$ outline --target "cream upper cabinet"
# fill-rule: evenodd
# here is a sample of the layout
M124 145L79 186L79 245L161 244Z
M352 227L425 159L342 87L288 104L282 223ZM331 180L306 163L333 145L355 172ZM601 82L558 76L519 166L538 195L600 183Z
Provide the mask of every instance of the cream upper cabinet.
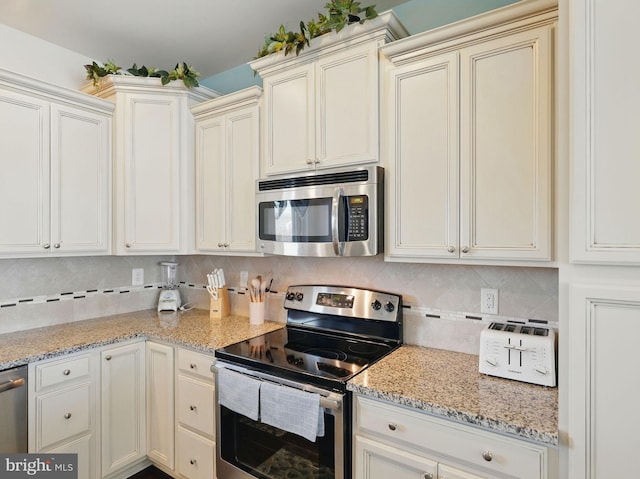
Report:
M363 24L348 27L338 34L326 35L315 39L299 56L275 54L252 61L251 65L263 78L264 97L262 175L269 175L378 161L379 75L378 48L388 41L406 36L406 32L393 13L389 12Z
M242 91L205 102L192 108L195 120L196 164L195 247L199 253L255 254L255 182L259 173L259 102L262 90L256 86Z
M387 99L385 119L388 194L386 260L395 261L470 260L488 262L550 261L552 242L552 208L553 46L552 39L557 13L552 1L546 2L548 9L536 12L532 3L499 9L499 14L485 14L457 24L432 31L383 47L382 51L391 61L386 77Z
M111 122L113 105L78 93L43 84L34 80L0 70L0 130L2 134L3 153L0 164L8 173L0 181L0 217L6 226L0 233L0 255L14 257L75 254L109 254L111 246Z
M115 103L114 174L115 187L114 248L116 254L130 254L189 253L193 250L194 170L194 121L190 111L190 105L215 97L215 93L202 87L187 89L182 83L175 81L163 86L159 79L122 76L108 76L97 90L89 84L84 90Z
M569 4L571 32L571 73L570 77L572 169L571 226L571 261L580 263L640 265L640 190L637 183L640 178L640 146L638 142L638 126L640 122L640 91L638 84L640 65L637 60L635 20L640 13L640 3L629 0L617 0L606 2L591 0L571 0Z

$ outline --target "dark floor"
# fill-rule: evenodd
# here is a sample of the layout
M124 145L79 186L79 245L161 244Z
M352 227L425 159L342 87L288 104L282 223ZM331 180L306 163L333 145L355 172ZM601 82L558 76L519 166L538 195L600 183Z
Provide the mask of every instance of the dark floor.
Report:
M171 479L171 476L164 473L158 469L150 465L149 467L130 477L129 479Z

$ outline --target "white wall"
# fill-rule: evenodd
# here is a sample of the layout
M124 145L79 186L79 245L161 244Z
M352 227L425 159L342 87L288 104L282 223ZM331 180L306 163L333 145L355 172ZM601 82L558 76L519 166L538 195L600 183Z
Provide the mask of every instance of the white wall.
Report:
M60 86L76 90L87 83L84 65L94 60L72 51L42 40L38 38L0 24L0 68L12 71Z

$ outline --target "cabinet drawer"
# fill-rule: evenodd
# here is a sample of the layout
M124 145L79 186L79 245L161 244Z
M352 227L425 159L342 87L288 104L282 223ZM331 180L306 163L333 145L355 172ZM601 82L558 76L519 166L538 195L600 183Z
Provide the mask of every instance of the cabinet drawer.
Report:
M183 477L190 479L210 479L214 477L215 443L181 427L178 427L177 469L179 474Z
M178 360L177 362L179 370L203 379L213 382L214 378L213 374L210 369L210 368L214 361L213 357L200 353L185 349L180 348L178 351Z
M178 421L182 424L209 436L214 436L214 386L191 378L180 375L178 378L178 396L177 400L178 416Z
M37 424L37 448L40 450L56 443L81 434L89 432L90 426L90 383L84 383L37 397L36 402L38 423Z
M356 407L356 421L358 433L369 433L386 438L398 445L406 444L413 450L423 451L433 456L453 458L472 467L480 467L493 472L510 475L524 479L546 477L544 473L547 461L547 452L546 447L532 444L437 418L380 402L358 397ZM491 456L490 460L484 459L488 452Z
M88 354L83 356L63 359L36 366L36 391L49 387L54 386L82 378L88 377L90 372L90 358Z

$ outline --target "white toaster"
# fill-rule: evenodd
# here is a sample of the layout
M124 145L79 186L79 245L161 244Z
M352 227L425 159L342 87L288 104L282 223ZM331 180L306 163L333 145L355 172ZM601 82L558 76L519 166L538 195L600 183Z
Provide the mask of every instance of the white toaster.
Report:
M481 332L480 341L479 371L484 374L552 387L556 387L556 329L544 325L494 322Z

